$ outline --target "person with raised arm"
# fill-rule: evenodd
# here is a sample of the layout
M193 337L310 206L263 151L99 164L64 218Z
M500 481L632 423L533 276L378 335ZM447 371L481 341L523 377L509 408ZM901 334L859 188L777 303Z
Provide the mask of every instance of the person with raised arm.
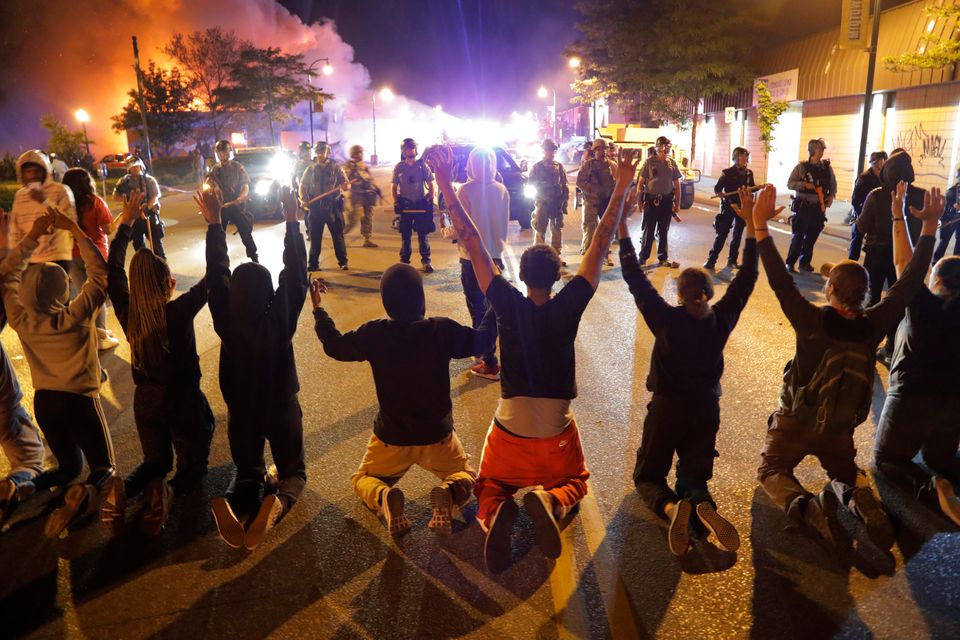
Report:
M501 398L487 433L474 492L478 500L477 520L485 533L484 559L490 572L501 572L510 565L512 528L519 511L512 495L526 487L535 487L524 496L524 506L535 524L537 544L548 558L557 558L561 551L560 522L587 493L588 473L570 401L577 395L574 345L581 317L599 284L603 263L616 230L627 191L637 166L636 153L624 149L620 155L614 192L577 273L555 296L551 290L561 275L560 257L552 246L540 244L526 248L520 259L519 277L527 289L526 296L506 280L490 256L474 224L459 201L452 185L453 155L448 147L431 147L424 155L449 206L453 225L470 258L479 285L496 313L501 353Z
M659 294L644 274L627 230L626 220L621 220L619 229L620 255L623 276L647 325L655 336L647 387L653 394L644 423L641 444L637 451L633 477L636 487L655 514L670 521L668 543L671 552L682 557L689 545L689 527L693 511L725 550L734 552L740 547L739 535L732 524L720 515L707 487L707 481L712 478L717 434L720 426L720 382L724 368L723 350L752 292L758 276L756 244L752 216L754 199L749 186L740 186L731 211L743 221L747 236L742 266L721 299L711 306L714 290L711 276L702 268L687 268L682 271L677 282L679 306L670 305ZM666 481L675 453L677 457L676 487L671 490Z
M891 522L862 470L857 467L853 432L868 416L873 395L877 345L903 315L905 309L921 286L930 261L938 222L945 204L937 188L926 194L924 208L914 213L923 226L914 255L885 298L870 306L863 306L870 285L866 269L858 263L847 259L830 266L824 291L828 304L821 307L806 300L796 286L769 233L767 223L778 214L775 187L766 186L754 207L754 221L760 256L771 287L796 334L796 354L786 365L778 409L768 418L768 428L757 476L766 494L796 522L803 525L829 545L843 548L848 542L835 514L841 502L865 524L870 538L879 547L888 551L894 542ZM794 476L794 469L808 455L816 456L830 479L830 485L817 496L807 491ZM906 223L902 215L893 219L894 234L906 234ZM902 241L894 244L895 262L902 252Z
M221 391L228 408L228 439L236 470L225 497L213 499L211 505L221 538L231 547L253 550L261 543L270 529L290 510L302 493L306 483L301 406L298 399L299 385L292 342L309 287L306 246L299 227L297 198L289 188L283 187L281 198L286 224L282 271L275 291L268 268L253 262L242 263L231 274L225 236L220 217L222 199L216 188L198 193L195 199L207 224L207 292L214 328L221 339L219 374ZM277 474L268 473L264 458L264 440L269 442Z

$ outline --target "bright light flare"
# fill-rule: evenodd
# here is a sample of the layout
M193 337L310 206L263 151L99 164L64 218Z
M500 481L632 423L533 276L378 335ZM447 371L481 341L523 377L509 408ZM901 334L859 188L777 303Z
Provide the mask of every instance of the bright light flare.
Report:
M85 110L81 108L76 110L74 115L77 121L81 123L86 123L90 121L90 116Z
M267 167L268 174L272 179L284 184L289 182L292 176L294 165L293 159L284 154L276 154L270 160ZM261 193L260 188L264 181L262 179L256 186L256 192L262 196L267 192ZM267 190L269 190L269 181L268 181Z
M254 190L256 194L261 196L265 196L269 194L272 186L273 180L265 178L258 180L255 186Z
M334 72L334 68L331 64L327 63L322 66L321 71L323 75L328 76L332 75Z
M530 199L535 199L537 195L537 190L535 186L530 184L526 184L523 189L523 194L525 198Z
M443 108L442 105L438 104L434 107L434 111L438 113L442 113L443 112Z
M384 87L378 91L378 97L382 100L386 102L391 102L395 97L394 93L390 87Z
M538 90L537 93L538 97L542 99L546 99L547 98L549 94L548 90L545 86L541 85Z
M568 61L569 68L573 69L577 69L582 65L582 60L578 57L571 57Z

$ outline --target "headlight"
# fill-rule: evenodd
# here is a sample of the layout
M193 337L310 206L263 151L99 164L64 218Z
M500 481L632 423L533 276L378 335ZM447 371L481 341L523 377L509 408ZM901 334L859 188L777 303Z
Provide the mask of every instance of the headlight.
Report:
M254 190L256 194L261 196L265 196L269 194L274 180L268 179L260 179L256 184Z
M537 191L536 187L530 184L524 185L523 193L524 197L528 199L535 199L537 195Z
M292 175L294 164L293 159L283 154L276 154L270 160L267 167L268 175L281 184L286 184L290 182Z

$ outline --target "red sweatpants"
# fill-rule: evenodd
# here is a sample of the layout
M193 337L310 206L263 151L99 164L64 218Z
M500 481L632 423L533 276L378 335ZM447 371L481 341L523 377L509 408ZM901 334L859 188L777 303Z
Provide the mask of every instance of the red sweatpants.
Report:
M479 474L474 486L474 492L478 500L477 520L485 522L496 510L500 503L514 495L521 488L540 485L552 495L561 507L569 508L579 502L587 493L587 482L590 473L586 468L578 429L574 421L558 435L548 438L520 438L492 424L488 430L480 461Z

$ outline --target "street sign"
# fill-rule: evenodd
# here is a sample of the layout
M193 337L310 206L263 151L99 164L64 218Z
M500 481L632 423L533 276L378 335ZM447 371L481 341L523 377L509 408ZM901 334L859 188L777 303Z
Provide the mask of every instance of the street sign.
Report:
M736 118L736 107L726 107L724 111L724 120L726 124L731 124L735 122Z
M838 46L842 49L851 49L862 50L866 48L871 30L870 13L870 0L843 0L842 7L840 35Z

